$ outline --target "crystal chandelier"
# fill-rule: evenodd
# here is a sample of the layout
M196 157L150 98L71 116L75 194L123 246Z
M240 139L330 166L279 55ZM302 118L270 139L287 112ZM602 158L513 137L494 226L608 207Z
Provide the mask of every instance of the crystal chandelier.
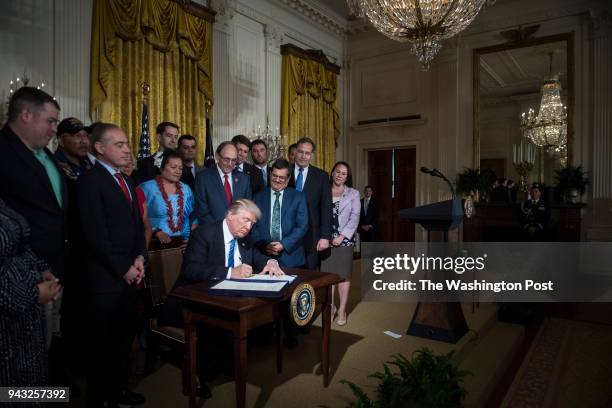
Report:
M268 155L268 164L271 164L279 158L285 158L286 148L284 141L285 137L281 135L278 128L276 128L276 132L273 131L269 124L268 116L266 114L266 124L262 132L260 125L257 130L253 132L253 136L250 137L252 143L254 140L261 139L267 145Z
M347 4L349 9L349 19L353 19L362 18L364 17L363 7L361 6L362 0L347 0Z
M402 42L408 41L412 43L411 52L416 55L423 69L428 70L431 62L441 48L441 41L454 36L466 28L474 19L486 0L347 0L350 11L357 17L360 13L366 16L373 26L383 34L394 40Z
M523 112L521 115L521 128L525 137L537 146L549 149L557 147L562 147L566 145L567 141L567 111L561 100L561 85L557 76L552 76L552 52L550 55L550 67L551 74L550 79L546 79L541 88L541 100L539 112L537 117L534 110L530 108L527 113Z

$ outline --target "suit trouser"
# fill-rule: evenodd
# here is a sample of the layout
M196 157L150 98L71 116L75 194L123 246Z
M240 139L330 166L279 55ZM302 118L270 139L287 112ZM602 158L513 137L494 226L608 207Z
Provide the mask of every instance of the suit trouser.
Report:
M132 344L137 328L136 292L129 289L119 293L92 294L91 299L90 332L92 336L91 343L92 349L90 353L91 361L88 372L89 393L91 401L98 402L118 399L120 391L126 387L129 373L129 358Z
M316 248L313 250L308 250L308 248L305 252L305 256L306 262L305 267L308 269L314 270L319 269L319 254L316 250Z

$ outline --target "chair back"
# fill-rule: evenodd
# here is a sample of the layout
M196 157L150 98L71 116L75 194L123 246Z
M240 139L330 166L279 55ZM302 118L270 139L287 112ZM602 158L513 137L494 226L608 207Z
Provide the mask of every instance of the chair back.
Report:
M151 296L152 306L156 306L162 304L175 283L180 273L182 264L183 253L181 248L173 248L154 251L149 251L149 281Z

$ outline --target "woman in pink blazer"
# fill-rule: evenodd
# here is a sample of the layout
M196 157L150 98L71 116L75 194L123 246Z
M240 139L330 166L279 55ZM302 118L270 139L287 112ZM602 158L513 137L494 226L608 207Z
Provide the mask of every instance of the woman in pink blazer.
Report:
M332 226L332 239L329 249L322 254L321 270L325 272L332 272L337 274L345 280L338 284L339 303L336 324L345 325L347 321L346 307L350 288L350 279L352 271L354 246L355 245L354 236L359 222L361 209L359 192L352 187L352 173L348 163L341 161L335 164L331 172L332 208L333 219ZM335 284L332 288L332 320L336 311L334 302Z

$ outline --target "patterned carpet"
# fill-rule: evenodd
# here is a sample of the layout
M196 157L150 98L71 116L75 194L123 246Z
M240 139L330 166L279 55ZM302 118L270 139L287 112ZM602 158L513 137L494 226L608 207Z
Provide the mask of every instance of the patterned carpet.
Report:
M556 318L552 318L544 322L503 402L502 407L513 408L550 407L612 407L612 326L594 324Z

